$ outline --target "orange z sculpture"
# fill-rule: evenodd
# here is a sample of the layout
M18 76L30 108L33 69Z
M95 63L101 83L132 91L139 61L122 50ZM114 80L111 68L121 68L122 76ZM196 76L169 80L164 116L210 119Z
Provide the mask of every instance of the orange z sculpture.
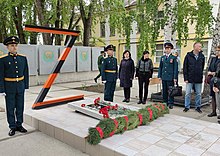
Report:
M46 27L39 26L25 25L24 31L36 32L47 33L58 34L69 35L71 36L67 45L58 59L58 61L55 65L52 71L40 92L32 107L32 109L39 109L57 105L67 103L72 101L84 99L84 95L80 95L62 98L51 100L44 101L44 100L52 85L58 74L72 47L73 46L76 39L79 36L80 32L78 31L63 29L61 29Z

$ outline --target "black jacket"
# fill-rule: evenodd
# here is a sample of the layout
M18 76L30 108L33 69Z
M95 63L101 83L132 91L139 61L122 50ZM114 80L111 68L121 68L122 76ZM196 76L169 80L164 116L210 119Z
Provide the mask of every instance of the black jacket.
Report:
M198 58L196 59L194 54L192 50L191 52L188 52L186 56L185 56L183 68L184 81L188 81L190 83L202 83L203 76L203 72L205 63L205 58L203 54L202 53L201 51L198 55Z
M217 73L220 69L220 59L217 58L219 57L213 57L211 60L211 62L209 66L208 71L212 72L216 72Z
M120 86L123 87L127 88L132 87L132 81L134 77L134 73L135 69L133 60L131 59L125 60L127 59L122 59L124 60L121 60L119 71Z

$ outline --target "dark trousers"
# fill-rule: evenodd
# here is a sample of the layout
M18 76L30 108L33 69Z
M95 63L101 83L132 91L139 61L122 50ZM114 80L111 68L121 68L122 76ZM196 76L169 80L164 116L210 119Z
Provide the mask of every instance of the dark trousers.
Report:
M9 126L9 128L14 128L22 126L23 120L24 103L24 92L20 92L22 93L6 93L6 98L5 96L6 104L7 115L7 119Z
M97 68L99 69L99 73L95 79L97 80L97 79L101 77L101 68Z
M143 101L141 100L146 101L148 94L148 90L150 75L149 73L144 73L146 74L139 73L138 79L139 87L139 100L141 101ZM143 96L143 86L144 88L144 99Z
M180 86L179 85L178 79L179 80L178 75L177 77L176 85ZM178 72L177 76L178 74L179 76L179 70Z
M130 99L130 87L128 88L124 88L124 95L125 99Z
M167 105L173 105L174 101L174 97L170 97L168 93L169 87L170 86L174 86L174 81L168 81L162 80L162 84L163 96L163 101L167 103Z
M116 85L116 81L107 81L105 84L104 96L104 100L107 101L113 102L114 93Z

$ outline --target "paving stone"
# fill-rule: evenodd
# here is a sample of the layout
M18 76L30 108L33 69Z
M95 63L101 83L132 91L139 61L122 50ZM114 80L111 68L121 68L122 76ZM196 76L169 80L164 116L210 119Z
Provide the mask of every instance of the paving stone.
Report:
M189 145L184 144L182 145L175 150L175 152L186 155L198 156L202 155L205 151L205 148L204 150L197 148L194 147Z
M170 153L172 152L164 148L159 147L155 145L153 145L148 148L142 151L141 153L145 154L145 156L157 156L155 155L161 156L165 156L169 154Z

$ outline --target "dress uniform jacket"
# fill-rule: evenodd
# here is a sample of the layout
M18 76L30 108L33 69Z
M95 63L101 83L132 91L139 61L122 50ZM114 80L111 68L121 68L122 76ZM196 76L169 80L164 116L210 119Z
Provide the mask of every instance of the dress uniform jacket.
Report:
M5 92L6 94L9 93L24 92L24 90L29 88L29 77L27 60L25 56L20 54L13 54L9 53L0 57L0 93L1 93Z
M177 79L178 75L178 64L176 56L173 56L171 53L168 58L164 55L161 57L159 69L158 74L158 78L161 78L162 80L169 81L174 81L172 80Z
M102 70L101 74L102 72L102 81L116 81L118 76L117 74L118 70L117 63L117 59L113 57L108 57L103 60Z

